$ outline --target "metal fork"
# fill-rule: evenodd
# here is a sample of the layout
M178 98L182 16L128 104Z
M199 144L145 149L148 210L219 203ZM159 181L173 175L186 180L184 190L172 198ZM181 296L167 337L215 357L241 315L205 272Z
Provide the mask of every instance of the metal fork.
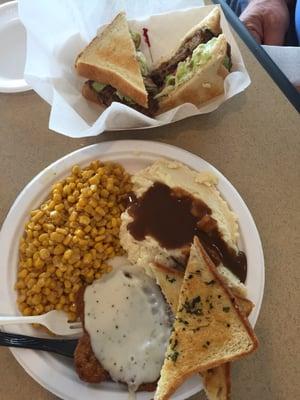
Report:
M30 324L34 323L42 325L48 328L52 332L57 335L64 336L73 336L78 335L82 333L82 326L80 322L69 322L66 312L54 310L44 314L37 316L12 316L0 315L0 326L11 324Z

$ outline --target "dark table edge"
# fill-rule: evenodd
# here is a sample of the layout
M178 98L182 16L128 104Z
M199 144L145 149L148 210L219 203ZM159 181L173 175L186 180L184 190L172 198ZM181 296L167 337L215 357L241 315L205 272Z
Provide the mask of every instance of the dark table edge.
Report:
M229 6L224 0L211 0L216 4L220 4L227 19L230 24L236 32L263 67L268 73L290 102L300 114L300 95L297 90L274 62L263 48L259 45L256 42L243 24Z

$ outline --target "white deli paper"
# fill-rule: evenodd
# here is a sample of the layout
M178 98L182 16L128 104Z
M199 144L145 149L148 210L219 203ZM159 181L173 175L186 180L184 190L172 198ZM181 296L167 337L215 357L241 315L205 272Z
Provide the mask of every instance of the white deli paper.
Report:
M251 82L244 64L242 57L225 18L222 12L221 24L224 33L231 46L233 67L232 71L224 81L225 93L209 102L199 108L191 104L184 104L154 118L148 117L127 106L117 102L105 109L86 100L80 92L85 79L77 75L74 66L75 58L99 31L99 27L110 22L121 9L126 11L130 27L135 31L141 32L144 27L148 29L154 66L170 55L186 32L208 14L214 6L196 7L174 11L168 10L199 4L199 0L163 2L155 1L141 1L59 0L19 0L19 16L27 31L27 57L25 71L25 79L36 92L52 106L48 128L70 137L85 137L98 135L106 130L137 129L160 126L198 114L208 113L216 109L228 99L244 90ZM141 49L144 53L150 66L151 60L147 44L142 40ZM166 10L167 12L150 16L149 15Z

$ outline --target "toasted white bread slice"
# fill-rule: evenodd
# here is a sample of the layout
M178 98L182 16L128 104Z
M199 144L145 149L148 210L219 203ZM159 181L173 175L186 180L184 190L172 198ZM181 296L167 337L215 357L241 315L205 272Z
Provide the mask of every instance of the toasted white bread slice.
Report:
M178 307L173 328L157 388L154 400L167 400L176 389L192 374L205 371L241 357L254 351L258 344L256 337L249 323L234 301L231 293L224 284L214 265L199 242L198 238L195 238L191 249L189 261L186 269L180 293Z
M201 373L204 389L209 400L229 400L231 388L230 373L230 363L226 363ZM170 306L173 313L175 315L178 307L179 295L183 280L184 274L185 273L157 264L152 266L152 272L158 285L159 285L166 300ZM234 299L240 310L244 315L249 316L254 306L250 300L239 296L240 292L239 287L232 286L232 294L234 295Z
M224 78L228 71L224 70L222 64L226 55L227 47L227 42L224 35L220 34L217 38L209 60L206 63L199 66L190 78L177 86L166 95L158 98L159 102L159 113L165 112L182 104L187 103L191 103L198 106L224 93Z
M201 373L202 376L204 389L206 393L208 400L229 400L230 398L231 387L230 370L230 363L226 363L216 367L208 370ZM253 308L253 304L250 300L238 296L233 292L235 296L235 301L239 308L242 313L247 317L249 316Z
M110 84L120 92L142 106L148 107L148 94L146 90L138 61L136 57L136 52L134 43L131 36L126 18L125 13L120 13L115 18L102 32L100 35L95 37L92 41L78 56L75 63L75 67L79 74L91 80L106 84Z
M230 374L230 363L226 363L201 373L204 389L207 396L208 400L229 400L231 387ZM184 273L170 269L161 265L152 265L152 272L158 285L159 285L166 300L170 306L173 313L175 316L178 306L179 297L181 286L183 281Z

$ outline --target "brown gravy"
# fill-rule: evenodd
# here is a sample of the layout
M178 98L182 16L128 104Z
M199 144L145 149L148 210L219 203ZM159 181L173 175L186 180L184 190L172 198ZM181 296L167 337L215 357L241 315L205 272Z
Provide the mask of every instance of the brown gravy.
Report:
M191 244L195 235L199 238L206 251L217 266L221 263L226 267L244 283L247 275L247 260L245 254L241 251L238 253L227 245L218 229L217 222L211 217L212 211L205 203L179 188L172 189L163 183L156 182L139 198L132 196L128 199L129 207L128 211L129 215L133 217L133 221L128 224L128 230L135 239L141 241L148 235L156 239L161 246L167 249L174 249L183 247Z

